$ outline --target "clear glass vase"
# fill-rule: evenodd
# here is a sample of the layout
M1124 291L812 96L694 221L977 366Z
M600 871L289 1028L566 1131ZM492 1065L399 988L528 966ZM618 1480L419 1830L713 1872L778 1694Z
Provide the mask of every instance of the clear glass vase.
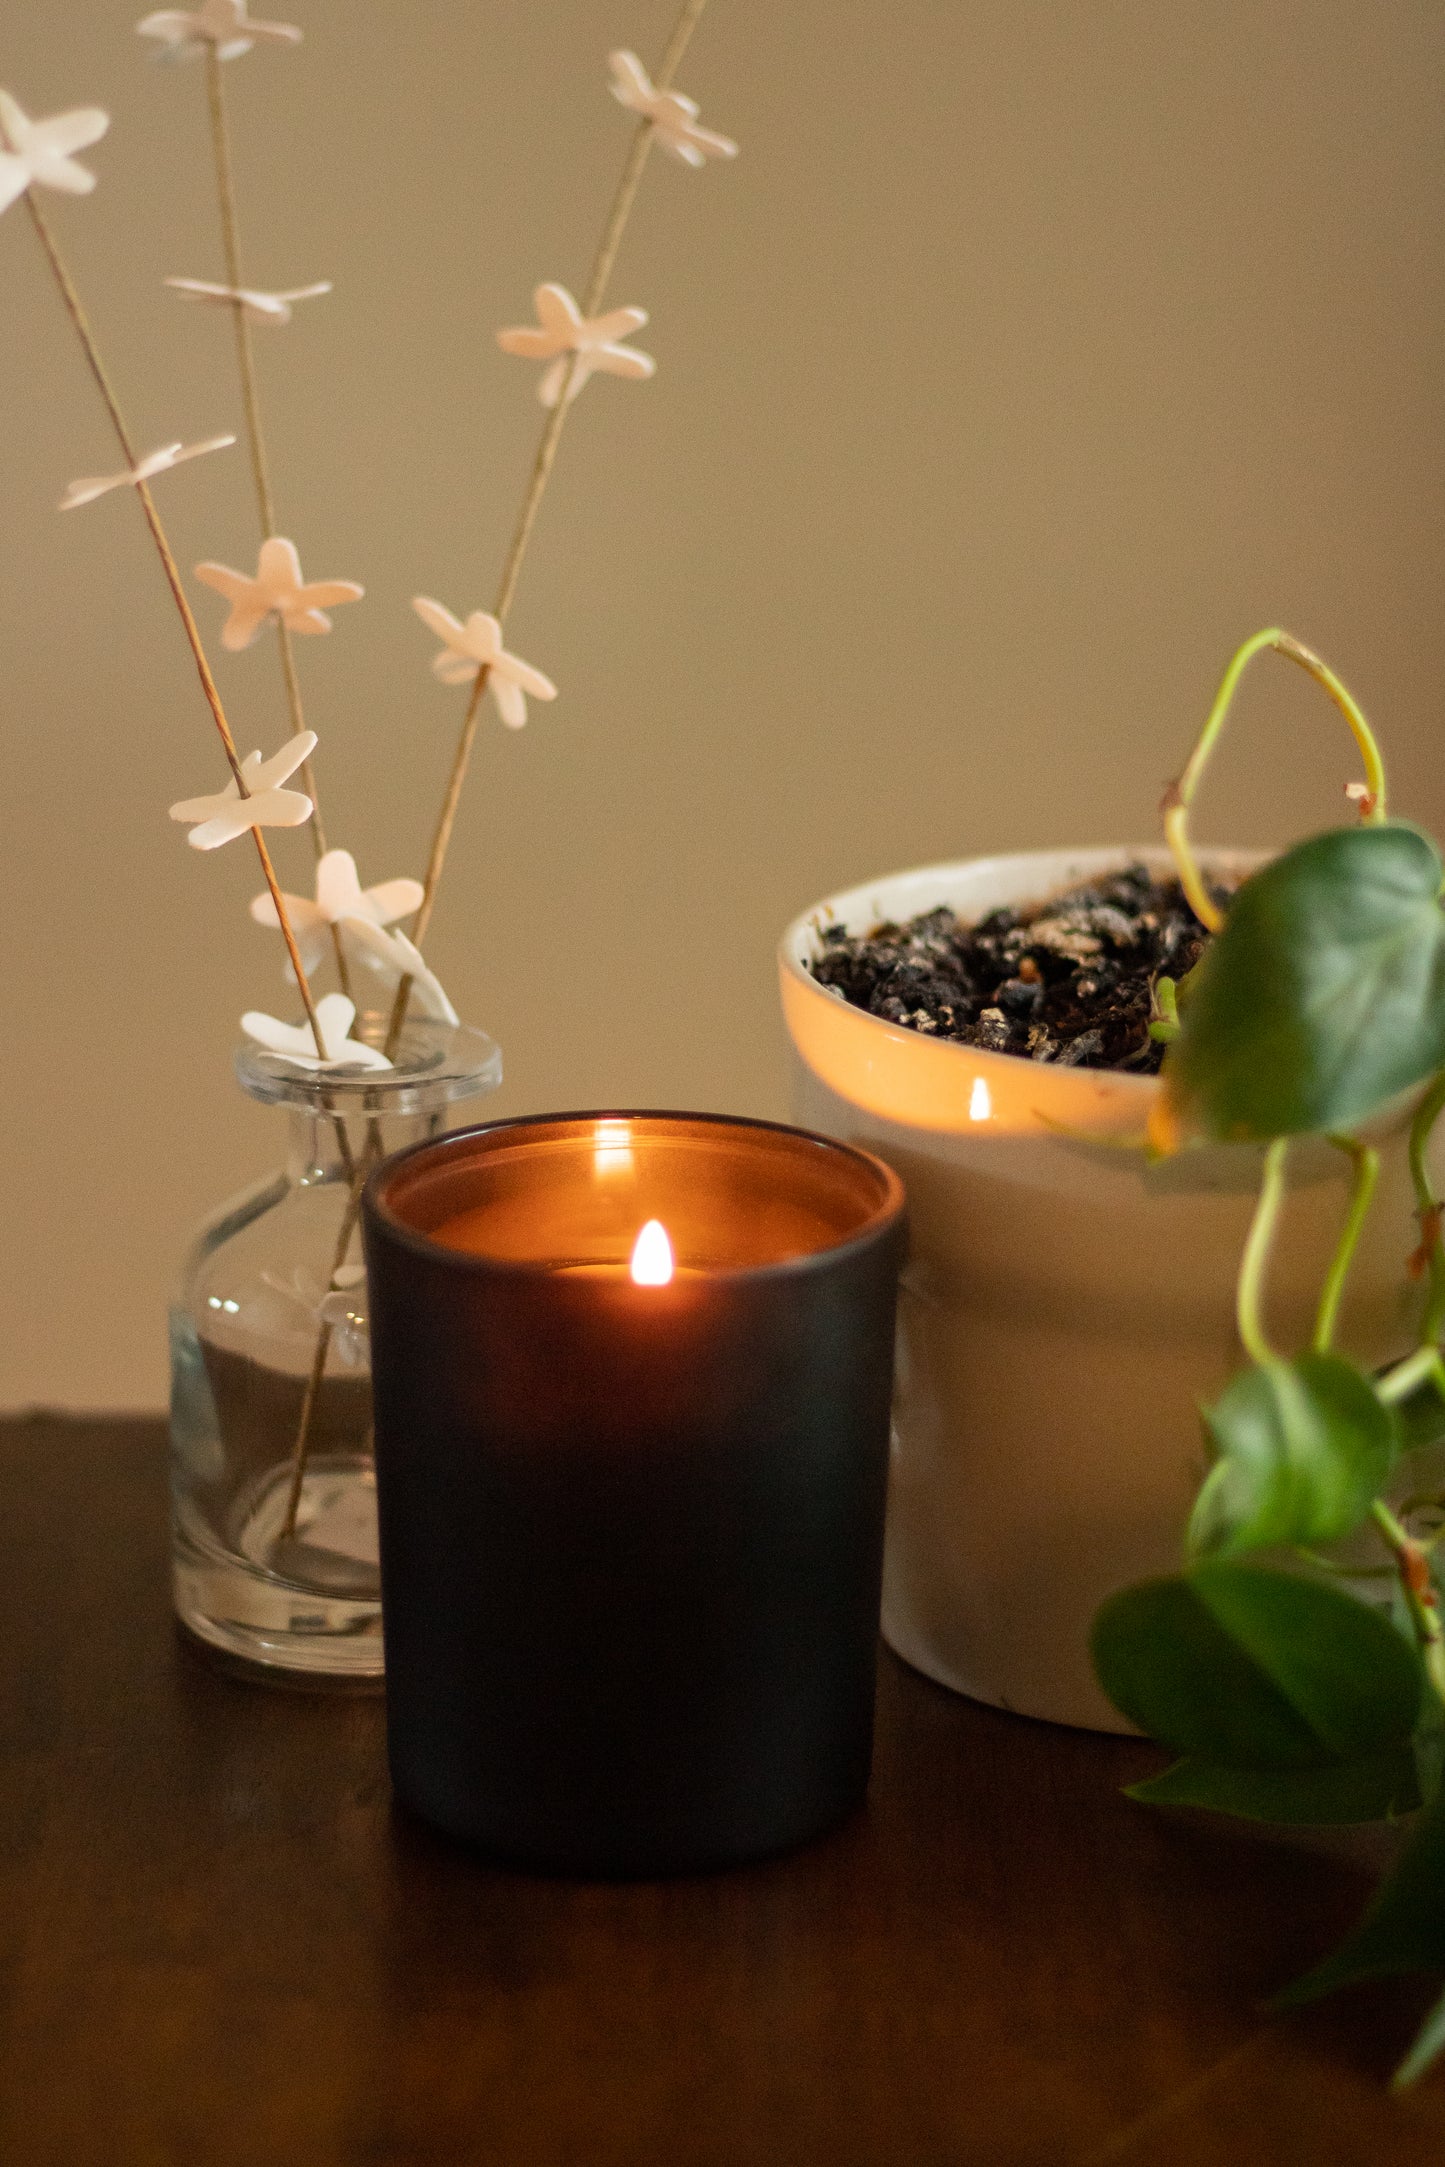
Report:
M281 1683L366 1687L379 1684L383 1671L366 1292L358 1213L360 1182L384 1154L455 1125L451 1110L498 1087L501 1052L483 1033L464 1027L417 1021L407 1027L393 1070L313 1073L248 1044L235 1056L238 1081L253 1098L287 1111L290 1136L285 1167L223 1206L204 1223L189 1249L170 1312L174 1592L182 1626L231 1663ZM358 1019L357 1035L371 1039L386 1019Z

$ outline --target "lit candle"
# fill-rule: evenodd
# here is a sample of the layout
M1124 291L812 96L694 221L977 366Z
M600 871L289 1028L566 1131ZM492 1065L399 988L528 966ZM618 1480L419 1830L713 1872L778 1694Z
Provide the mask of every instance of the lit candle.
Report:
M558 1273L617 1279L625 1277L638 1286L667 1286L679 1274L668 1233L659 1220L650 1219L639 1231L628 1258L613 1261L563 1260L550 1263L548 1269ZM465 1250L476 1242L481 1253L486 1254L486 1214L461 1213L455 1223L435 1230L434 1238L451 1247ZM690 1267L680 1268L686 1277Z
M609 1114L499 1124L438 1139L388 1161L368 1184L366 1208L391 1762L400 1797L430 1821L520 1863L614 1876L689 1870L780 1850L830 1826L859 1803L868 1773L896 1277L903 1246L902 1186L877 1160L802 1132L719 1117Z
M660 1221L651 1218L641 1229L631 1252L629 1271L632 1281L639 1286L662 1286L671 1283L675 1272L674 1254L665 1229Z

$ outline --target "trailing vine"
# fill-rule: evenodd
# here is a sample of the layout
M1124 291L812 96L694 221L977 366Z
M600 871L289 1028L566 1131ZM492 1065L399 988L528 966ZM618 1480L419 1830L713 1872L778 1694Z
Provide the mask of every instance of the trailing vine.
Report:
M1095 1619L1093 1653L1100 1680L1122 1713L1179 1757L1130 1794L1149 1803L1193 1805L1267 1821L1337 1823L1417 1817L1400 1856L1359 1926L1333 1954L1279 1998L1284 2007L1355 1981L1401 1971L1445 1972L1445 1644L1438 1553L1445 1527L1445 1498L1421 1474L1420 1453L1445 1439L1445 1243L1427 1151L1445 1101L1445 866L1430 836L1388 816L1385 765L1363 712L1333 670L1285 632L1271 627L1235 653L1183 771L1163 800L1164 831L1192 909L1214 937L1186 979L1158 984L1152 1031L1167 1047L1149 1143L1158 1156L1214 1141L1262 1146L1260 1194L1239 1267L1235 1321L1247 1361L1203 1415L1210 1464L1190 1517L1183 1570L1117 1593ZM1295 662L1327 693L1348 724L1364 762L1357 824L1310 837L1251 875L1222 908L1207 889L1188 835L1191 806L1246 669L1269 651ZM1341 1299L1376 1189L1380 1152L1365 1131L1408 1093L1417 1094L1407 1144L1417 1226L1401 1229L1402 1282L1422 1289L1413 1347L1373 1374L1335 1347ZM1275 1347L1264 1326L1264 1295L1294 1144L1323 1138L1351 1161L1349 1204L1320 1288L1310 1344L1294 1352ZM1397 2086L1414 2081L1445 2046L1443 1994L1395 2075Z

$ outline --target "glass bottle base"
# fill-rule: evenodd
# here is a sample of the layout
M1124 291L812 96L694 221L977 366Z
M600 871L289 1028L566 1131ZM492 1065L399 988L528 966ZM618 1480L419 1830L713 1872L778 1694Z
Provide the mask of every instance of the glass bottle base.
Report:
M283 1534L290 1488L290 1469L278 1467L251 1500L234 1549L220 1549L191 1513L178 1512L174 1548L174 1594L178 1618L190 1634L249 1674L281 1683L380 1687L384 1666L376 1539L375 1480L369 1458L328 1456L311 1463L304 1480L293 1535Z
M391 1069L319 1073L247 1044L237 1056L237 1077L251 1098L286 1110L291 1131L285 1167L219 1207L195 1233L171 1307L171 1474L175 1605L182 1629L223 1667L278 1684L325 1690L375 1690L383 1669L366 1287L355 1206L355 1183L381 1153L440 1131L455 1106L498 1087L500 1052L483 1033L414 1016L406 1026ZM377 1047L389 1033L390 993L356 1019L356 1036ZM304 1472L294 1514L290 1494L298 1461Z

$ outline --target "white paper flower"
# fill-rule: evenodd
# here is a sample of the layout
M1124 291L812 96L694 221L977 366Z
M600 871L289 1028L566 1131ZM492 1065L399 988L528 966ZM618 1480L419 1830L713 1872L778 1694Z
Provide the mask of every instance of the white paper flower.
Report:
M732 139L698 126L699 104L674 90L657 91L637 55L621 49L609 55L612 94L625 107L652 123L659 146L692 168L701 168L709 157L731 158L737 154L738 146Z
M488 668L488 687L493 693L503 721L511 729L521 728L526 722L525 693L545 702L557 697L557 687L541 672L503 648L500 622L488 612L474 611L463 624L438 602L428 597L414 597L412 605L425 624L443 643L443 650L433 660L433 673L446 685L460 684L473 680L482 666Z
M33 183L73 194L87 194L96 186L96 177L72 155L100 140L109 127L109 115L97 108L80 108L33 122L8 92L0 91L0 212L9 207Z
M301 1311L311 1326L325 1324L332 1329L332 1348L341 1362L355 1368L366 1360L369 1331L365 1288L366 1274L364 1264L340 1266L327 1289L319 1272L300 1264L284 1274L267 1268L260 1275L263 1284Z
M355 1004L340 992L325 995L315 1006L326 1058L319 1057L310 1024L289 1025L262 1012L248 1012L241 1017L241 1027L246 1036L263 1049L282 1056L294 1065L312 1071L335 1068L391 1069L392 1063L378 1050L348 1036L355 1016Z
M221 634L222 645L231 652L250 646L268 617L275 615L294 634L323 634L332 628L326 609L361 598L365 590L355 582L334 580L303 585L296 545L284 537L270 537L262 543L254 579L213 561L196 565L195 576L229 600L232 609Z
M297 734L265 763L257 750L242 760L242 772L249 795L242 799L234 775L224 791L177 802L169 808L172 820L197 822L187 840L194 848L211 850L250 830L268 826L292 827L303 824L312 815L313 803L308 795L280 787L310 755L318 740L310 730Z
M221 61L245 55L258 41L290 45L301 42L303 32L294 26L249 18L246 0L204 0L201 8L191 11L168 9L150 14L136 25L138 34L161 41L165 59L193 58L213 44Z
M505 328L497 334L499 347L507 354L532 359L554 359L540 381L538 395L545 407L556 406L575 353L579 357L568 398L575 397L592 373L600 371L639 381L652 377L657 364L650 355L619 342L648 321L647 312L635 307L620 308L591 319L584 319L571 293L558 283L544 283L533 294L539 325Z
M323 281L297 289L274 292L169 276L163 283L183 297L219 306L240 305L243 314L251 321L276 325L286 325L292 320L293 304L304 299L329 294L333 289L331 281Z
M351 919L344 922L349 945L360 951L362 960L383 976L389 988L394 988L404 976L412 981L410 1000L421 1015L455 1026L460 1020L442 986L410 939L393 926L389 931L366 919Z
M418 909L424 895L421 882L401 877L362 890L352 854L342 848L327 851L316 866L315 900L286 894L284 903L307 974L320 966L329 948L331 926L365 923L380 929ZM279 920L272 896L266 890L251 901L250 916L261 926L278 930Z
M80 507L115 489L148 482L160 473L196 457L235 445L235 435L225 435L189 446L173 443L162 447L141 459L134 468L110 476L81 478L69 484L59 504L61 511Z
M356 1273L357 1278L329 1291L316 1306L315 1314L318 1322L331 1327L333 1345L341 1361L352 1367L362 1366L367 1361L369 1344L369 1320L366 1307L364 1266L343 1267L334 1277L340 1281L344 1274Z

